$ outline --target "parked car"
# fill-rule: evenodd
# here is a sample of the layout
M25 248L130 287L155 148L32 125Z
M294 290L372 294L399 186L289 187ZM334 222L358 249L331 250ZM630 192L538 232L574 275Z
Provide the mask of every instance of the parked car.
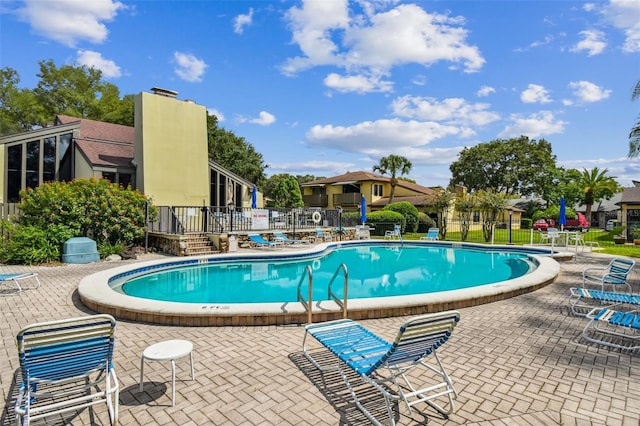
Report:
M616 219L610 219L606 222L605 229L606 231L610 231L611 230L615 227L619 226L619 221Z
M536 221L535 221L532 226L534 230L547 231L547 230L549 226L545 219L540 219Z

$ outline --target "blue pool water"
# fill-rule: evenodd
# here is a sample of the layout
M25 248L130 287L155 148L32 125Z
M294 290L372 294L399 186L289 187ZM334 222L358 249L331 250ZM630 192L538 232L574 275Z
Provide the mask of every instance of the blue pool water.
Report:
M131 277L123 282L110 284L117 290L136 297L165 301L216 304L285 302L296 302L298 286L308 266L312 268L313 284L313 300L327 300L327 285L343 262L347 267L349 280L348 299L410 295L460 289L508 280L524 275L535 267L525 253L493 251L457 247L406 243L403 245L355 245L335 248L319 256L257 260L234 260L176 267L154 271ZM332 286L337 297L342 297L343 285L343 276L340 272ZM308 280L303 278L301 287L302 295L308 296Z

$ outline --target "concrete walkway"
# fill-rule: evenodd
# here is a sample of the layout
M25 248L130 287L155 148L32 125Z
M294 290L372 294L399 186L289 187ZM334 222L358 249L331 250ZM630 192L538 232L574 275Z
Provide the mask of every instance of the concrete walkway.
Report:
M640 355L585 344L580 338L586 319L568 316L566 306L570 286L580 285L584 267L606 265L611 258L595 254L580 254L576 261L561 262L561 273L556 282L538 291L507 300L460 310L461 320L452 337L439 353L459 393L456 410L447 421L430 408L409 413L403 405L399 406L398 425L428 424L433 425L640 425ZM120 424L125 425L364 425L368 423L353 404L342 381L335 373L318 374L301 354L303 326L283 326L200 328L162 326L121 321L117 325L115 363L121 387ZM3 404L1 425L12 425L18 369L15 335L22 326L32 323L93 313L79 303L76 288L81 278L91 273L113 267L113 263L29 268L2 265L2 272L37 271L42 282L41 289L24 291L21 295L0 298L0 386ZM171 408L170 363L151 362L145 365L145 386L143 394L138 391L140 355L149 344L173 338L189 339L194 343L196 379L191 381L188 358L177 360L176 405ZM105 407L99 406L69 415L53 424L100 425L110 423ZM402 317L362 321L368 328L389 339L394 337ZM632 275L633 290L638 291L638 271ZM380 399L373 393L368 404L380 406ZM159 257L146 254L143 260Z

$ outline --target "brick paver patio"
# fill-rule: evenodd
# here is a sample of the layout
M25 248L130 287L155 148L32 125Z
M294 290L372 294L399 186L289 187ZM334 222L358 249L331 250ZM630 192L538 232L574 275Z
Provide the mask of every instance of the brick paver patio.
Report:
M507 300L460 310L461 321L449 342L439 352L459 394L456 410L447 421L428 407L411 413L399 405L398 425L426 424L435 425L640 425L640 373L639 356L583 343L580 338L586 319L568 316L566 306L569 288L580 284L582 270L589 265L605 265L611 258L595 254L581 254L576 261L561 262L561 273L556 282L538 291ZM121 387L120 425L317 425L368 424L352 402L342 381L336 373L321 374L314 370L301 354L303 326L286 326L197 328L162 326L121 321L118 325L115 361ZM117 266L112 263L29 268L3 265L3 272L35 270L43 282L40 289L24 291L21 295L0 298L0 384L4 403L1 420L3 425L12 424L18 369L15 335L20 328L31 323L93 313L79 302L76 289L81 278L93 272ZM173 338L189 339L194 343L196 381L191 380L188 357L177 361L176 406L171 408L170 364L157 362L145 364L145 386L143 394L138 391L140 354L149 344ZM109 424L106 408L100 406L69 415L55 424ZM366 327L389 339L394 337L401 317L363 321ZM373 393L366 404L380 407L380 398ZM634 290L638 291L638 275L636 271L632 277ZM146 254L143 260L159 256Z

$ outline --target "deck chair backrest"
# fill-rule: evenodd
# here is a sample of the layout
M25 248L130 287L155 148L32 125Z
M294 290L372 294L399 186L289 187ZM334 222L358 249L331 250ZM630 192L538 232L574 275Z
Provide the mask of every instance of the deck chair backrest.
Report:
M414 364L420 361L425 357L429 355L448 340L460 317L458 311L447 311L435 316L431 314L415 317L409 320L401 326L397 335L391 347L385 356L380 359L370 370L369 373L384 364L391 366L397 366Z
M610 262L608 269L609 269L609 274L618 276L626 279L627 276L631 271L636 261L630 259L616 258Z
M93 372L102 370L107 371L112 362L115 339L115 319L109 315L95 315L87 317L74 318L30 325L22 329L17 336L18 351L23 383L26 386L38 383L84 377Z

